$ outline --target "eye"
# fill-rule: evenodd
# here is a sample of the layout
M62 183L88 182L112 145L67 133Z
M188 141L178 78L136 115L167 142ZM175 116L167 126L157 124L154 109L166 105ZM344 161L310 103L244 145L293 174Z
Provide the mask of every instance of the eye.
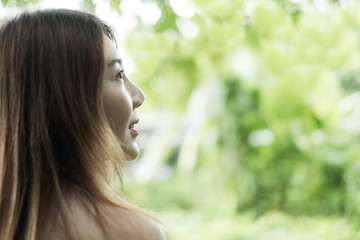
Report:
M124 75L124 69L120 71L116 74L115 78L116 80L120 80L123 79Z

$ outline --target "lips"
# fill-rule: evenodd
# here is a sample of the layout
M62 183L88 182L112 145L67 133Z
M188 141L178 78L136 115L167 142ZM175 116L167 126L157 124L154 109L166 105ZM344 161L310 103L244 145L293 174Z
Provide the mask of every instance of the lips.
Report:
M135 123L136 125L139 121L138 117L137 119L134 120L130 122L129 129L131 134L136 135L140 134L138 133L140 132L136 129L135 128Z

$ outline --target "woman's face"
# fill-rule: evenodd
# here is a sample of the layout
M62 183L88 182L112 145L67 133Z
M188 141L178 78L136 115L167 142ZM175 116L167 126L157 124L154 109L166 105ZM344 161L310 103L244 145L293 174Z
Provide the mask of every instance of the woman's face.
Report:
M139 154L139 149L135 141L137 136L139 135L139 131L133 126L140 121L135 111L135 109L141 105L145 98L144 93L127 78L124 72L122 61L114 44L109 38L105 37L105 57L106 61L104 81L103 97L104 105L104 109L111 126L113 130L121 142L122 147L126 155L127 160L134 160Z

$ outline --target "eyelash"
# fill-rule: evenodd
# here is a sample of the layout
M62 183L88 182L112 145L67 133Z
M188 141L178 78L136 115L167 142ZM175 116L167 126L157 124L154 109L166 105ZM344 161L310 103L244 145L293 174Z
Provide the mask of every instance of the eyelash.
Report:
M123 79L124 78L123 74L124 76L124 69L120 71L116 74L115 79Z

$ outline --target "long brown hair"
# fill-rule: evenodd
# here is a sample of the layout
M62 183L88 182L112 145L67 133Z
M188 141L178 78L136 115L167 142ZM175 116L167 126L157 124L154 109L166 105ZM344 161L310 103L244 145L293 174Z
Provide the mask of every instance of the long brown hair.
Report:
M62 217L71 215L66 198L71 189L80 189L89 202L100 201L111 202L118 205L130 207L132 206L111 197L111 191L107 192L103 189L108 189L115 172L121 177L122 153L104 114L102 99L102 78L105 67L104 50L104 35L115 41L114 35L110 27L93 15L71 10L44 10L32 12L25 12L5 22L0 29L0 239L38 239L51 214L57 209Z

